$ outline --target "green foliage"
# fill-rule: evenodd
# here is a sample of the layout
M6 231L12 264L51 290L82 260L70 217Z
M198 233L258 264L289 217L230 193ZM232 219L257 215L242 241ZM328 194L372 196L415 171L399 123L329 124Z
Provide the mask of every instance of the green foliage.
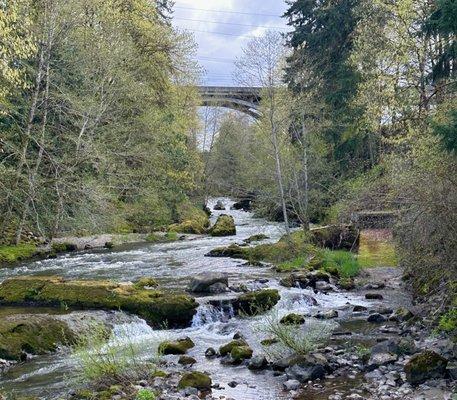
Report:
M351 278L356 276L360 273L361 267L356 256L352 253L347 251L338 251L324 250L322 254L322 262L321 267L322 269L331 273L335 271L337 272L337 275L343 278Z
M457 154L457 110L452 110L449 112L447 124L435 124L434 128L434 132L441 140L443 147L450 152Z
M141 346L132 342L126 332L115 337L111 335L108 329L102 325L95 324L86 334L80 336L73 348L73 356L79 364L79 371L81 375L81 379L87 384L93 385L99 388L108 388L115 384L121 384L143 379L147 379L154 366L153 360L145 361L141 355Z
M13 246L0 246L0 263L13 263L19 261L28 259L32 257L37 251L37 246L34 244L21 244Z
M441 331L448 332L448 333L457 332L457 309L453 309L441 316L438 327Z
M137 394L136 396L136 400L155 400L156 398L156 396L154 392L149 389L140 389Z
M168 231L163 235L155 233L151 233L146 237L146 241L153 243L162 242L173 242L178 240L178 233L173 231Z

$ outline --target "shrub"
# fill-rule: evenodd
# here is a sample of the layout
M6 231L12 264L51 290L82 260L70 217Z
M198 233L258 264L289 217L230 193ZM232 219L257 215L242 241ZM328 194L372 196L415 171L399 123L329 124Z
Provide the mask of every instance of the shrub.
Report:
M278 315L274 313L268 316L258 328L259 333L267 335L273 343L266 350L271 357L277 359L291 354L298 355L306 355L315 349L320 345L328 341L336 325L332 322L312 321L306 321L301 325L290 325L282 324Z
M140 389L137 394L136 396L136 400L155 400L156 398L156 397L155 393L148 389Z
M121 384L138 380L147 379L153 370L155 364L154 360L144 360L140 353L141 349L140 345L132 342L127 332L120 332L116 336L112 335L104 325L95 324L83 334L79 337L76 344L73 348L73 356L77 361L79 365L79 371L81 380L88 382L98 388L108 388L115 384Z
M339 250L338 251L324 250L322 254L322 264L321 268L333 274L336 271L339 276L345 278L349 278L357 276L360 272L361 267L356 257L353 253L347 251Z
M453 332L457 331L457 309L453 309L441 316L438 327L441 331L448 332Z

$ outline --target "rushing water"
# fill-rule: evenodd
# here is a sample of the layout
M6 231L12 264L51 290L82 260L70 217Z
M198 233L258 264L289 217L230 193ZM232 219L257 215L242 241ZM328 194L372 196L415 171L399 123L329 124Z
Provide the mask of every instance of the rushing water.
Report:
M209 300L219 301L224 304L223 300L237 294L226 294L218 296L199 298L200 307L189 329L154 331L140 318L123 315L115 325L112 340L127 340L141 345L142 355L146 358L154 355L161 340L189 336L197 345L187 353L197 359L196 369L210 372L214 383L219 383L223 388L215 393L239 400L272 400L289 398L287 393L282 390L282 380L272 376L272 372L251 372L244 366L223 366L218 359L207 360L203 354L208 347L217 348L230 340L235 332L241 332L256 352L261 352L259 343L262 338L262 327L272 315L281 316L292 311L303 313L339 308L343 319L346 303L366 305L366 301L359 295L346 293L316 294L308 290L283 288L279 286L277 277L270 267L243 266L244 261L225 258L210 258L203 256L215 247L238 243L252 235L262 233L270 237L269 241L276 241L283 233L280 224L268 222L262 219L256 219L249 213L228 209L232 203L229 199L222 199L227 206L227 211L213 211L212 222L222 213L230 213L235 219L238 234L234 237L216 238L205 236L191 237L183 241L164 244L141 244L124 246L113 250L103 250L64 255L52 260L39 261L22 265L17 268L0 270L0 280L10 276L31 274L64 276L68 278L99 279L107 278L122 281L132 281L145 276L156 278L162 286L171 290L181 290L185 288L190 277L198 273L215 271L228 273L230 285L251 282L253 287L272 287L280 290L281 300L269 315L245 319L234 317L229 306L219 307L209 304ZM0 379L0 385L5 391L48 399L53 399L67 392L76 374L77 361L63 348L56 354L36 358L12 369ZM311 306L306 296L313 296L318 302L317 306ZM242 383L232 389L226 384L234 380ZM169 356L169 361L176 361L177 357ZM210 204L211 209L215 203L214 199Z

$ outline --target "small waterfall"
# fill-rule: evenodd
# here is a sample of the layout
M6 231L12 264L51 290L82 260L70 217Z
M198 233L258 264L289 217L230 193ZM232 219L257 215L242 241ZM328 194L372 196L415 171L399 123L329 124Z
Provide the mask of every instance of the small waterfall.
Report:
M235 316L235 312L233 306L230 302L225 302L221 300L218 305L210 304L203 304L198 307L197 312L194 316L192 323L192 327L200 327L211 323L222 322L226 322Z

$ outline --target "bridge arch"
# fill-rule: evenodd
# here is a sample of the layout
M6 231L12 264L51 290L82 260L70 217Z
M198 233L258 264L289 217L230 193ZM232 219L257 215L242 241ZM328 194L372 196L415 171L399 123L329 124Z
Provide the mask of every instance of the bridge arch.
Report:
M227 108L242 112L251 116L256 119L260 118L260 113L259 109L261 98L261 87L231 87L209 86L202 86L198 88L202 101L202 106L211 106Z

